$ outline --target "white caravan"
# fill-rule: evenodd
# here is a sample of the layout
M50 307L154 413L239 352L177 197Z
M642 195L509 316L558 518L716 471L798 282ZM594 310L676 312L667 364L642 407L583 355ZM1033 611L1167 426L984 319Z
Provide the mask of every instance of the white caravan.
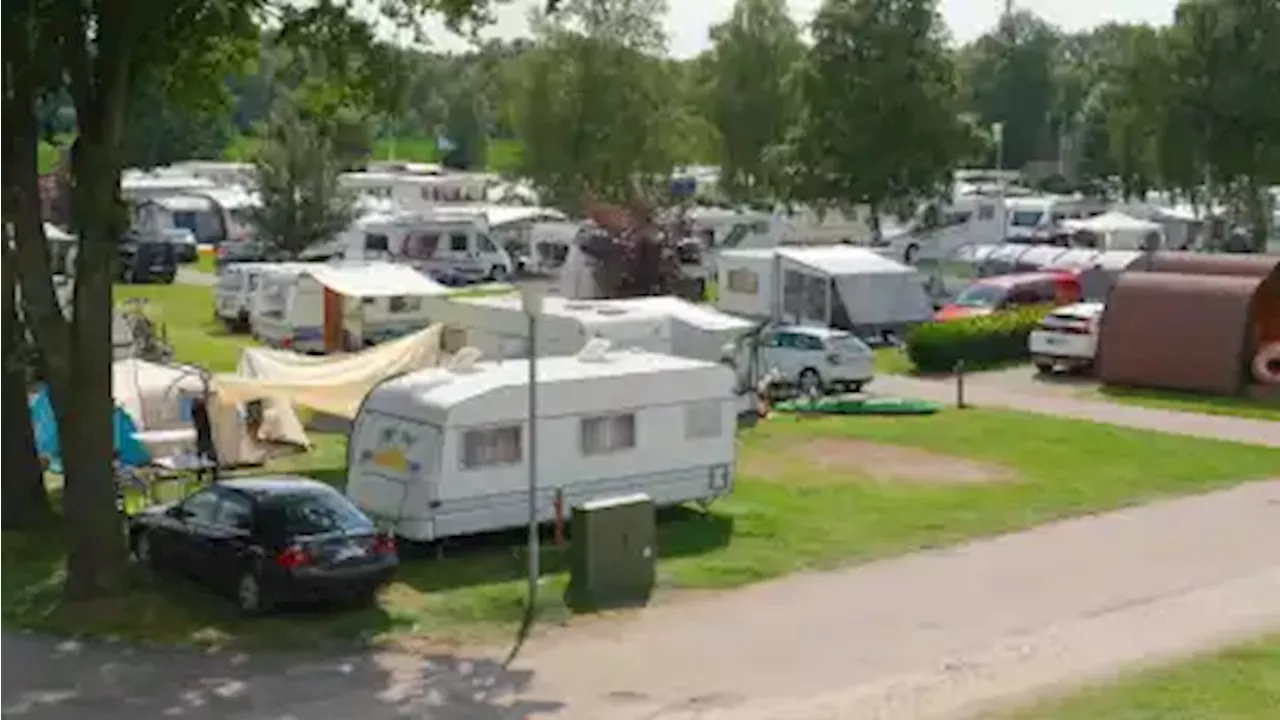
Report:
M404 172L350 172L342 174L339 178L340 187L356 194L388 199L400 207L411 210L423 209L442 203L467 203L482 202L486 199L487 189L493 180L488 175L467 173L449 174L423 174Z
M186 173L198 178L206 179L220 186L250 186L256 182L256 170L253 163L199 160L174 162L168 167L175 172Z
M515 271L515 264L509 253L490 237L490 229L485 215L475 213L421 212L401 212L389 214L377 213L362 217L333 241L304 251L302 259L329 259L364 260L387 259L404 262L423 272L456 276L468 281L501 280Z
M245 239L251 232L251 210L259 204L257 196L237 187L189 191L185 193L152 197L139 201L136 208L135 225L142 232L148 234L161 234L168 231L181 229L190 230L198 243L218 245L224 242Z
M891 332L900 333L905 328L930 319L933 312L923 276L914 268L886 258L866 248L836 245L832 246L781 247L770 250L723 251L718 258L719 267L717 307L725 312L779 322L838 328L866 336Z
M537 326L539 355L566 355L578 352L593 338L609 340L615 347L634 348L715 362L722 359L724 346L753 331L757 324L670 296L584 301L555 297L546 297ZM435 297L424 300L425 311L431 322L444 324L452 332L465 332L465 338L453 344L476 347L488 359L521 358L528 356L528 319L516 295L478 297Z
M446 293L448 289L407 266L388 263L332 264L312 263L303 267L285 266L276 271L261 273L251 318L253 336L269 346L309 353L326 353L357 350L425 328L429 324L423 306L423 298Z
M225 265L219 272L214 291L215 316L232 330L249 331L255 308L258 304L260 279L265 275L280 276L287 274L297 275L309 267L308 263L262 262L242 262Z
M162 169L146 172L134 169L127 169L121 175L121 197L126 202L134 205L149 198L215 189L218 185L207 179L197 177L189 173Z
M581 502L643 492L663 507L691 501L708 502L732 490L736 451L734 434L737 408L734 371L726 365L652 353L612 351L600 340L576 355L542 358L537 361L537 517L543 522L554 519L558 498L566 514ZM430 369L387 380L368 394L354 421L348 451L347 495L368 514L391 523L399 535L418 542L505 529L527 522L529 493L528 361L472 362L474 353L456 355L454 369Z

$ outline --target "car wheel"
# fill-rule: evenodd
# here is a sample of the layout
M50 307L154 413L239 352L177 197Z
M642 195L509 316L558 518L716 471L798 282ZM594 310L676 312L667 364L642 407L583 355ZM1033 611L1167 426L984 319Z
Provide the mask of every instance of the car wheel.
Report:
M132 550L136 561L139 565L150 569L154 569L154 557L149 534L145 532L139 532L134 535L132 546Z
M822 390L822 382L819 374L814 368L807 368L801 372L798 378L798 386L800 391L805 394L820 394Z
M1036 369L1039 374L1051 374L1055 366L1051 363L1036 362L1035 365Z
M250 615L261 614L267 607L260 581L256 574L247 570L240 578L236 587L236 602L241 612Z
M501 266L495 266L491 268L489 275L489 280L493 282L500 282L504 281L507 275L507 271L505 267Z

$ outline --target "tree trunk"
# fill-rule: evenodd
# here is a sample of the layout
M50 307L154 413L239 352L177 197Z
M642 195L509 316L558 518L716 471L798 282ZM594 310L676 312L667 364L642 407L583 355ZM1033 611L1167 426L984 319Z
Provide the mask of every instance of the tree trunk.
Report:
M0 497L3 503L0 522L5 530L29 528L45 523L52 515L44 482L43 467L37 455L33 431L29 416L27 374L28 366L24 351L27 345L22 325L18 316L18 300L13 253L6 236L3 262L1 266L3 315L0 319L0 340L3 344L3 414L10 419L5 436L3 459L0 463Z

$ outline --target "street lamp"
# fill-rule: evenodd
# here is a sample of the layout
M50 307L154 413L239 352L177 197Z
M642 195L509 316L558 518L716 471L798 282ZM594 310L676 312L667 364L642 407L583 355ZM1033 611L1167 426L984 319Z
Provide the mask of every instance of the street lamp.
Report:
M538 346L537 337L538 323L549 284L549 277L533 272L520 272L511 279L519 287L522 309L527 319L528 347L528 415L527 452L528 474L528 603L526 623L531 624L536 606L539 575L539 543L537 497L537 479L538 445L536 418L537 414L537 364Z

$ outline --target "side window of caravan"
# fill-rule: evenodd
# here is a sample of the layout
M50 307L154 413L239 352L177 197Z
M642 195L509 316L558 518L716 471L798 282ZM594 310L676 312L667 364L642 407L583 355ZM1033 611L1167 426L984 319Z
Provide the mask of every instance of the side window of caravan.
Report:
M421 309L421 298L409 296L393 296L389 298L389 312L393 314L417 312Z
M606 454L636 447L636 429L634 413L614 415L589 417L581 419L580 430L581 450L584 455Z
M522 434L521 427L517 425L468 430L463 434L461 464L464 469L476 469L520 463L522 459Z
M469 235L461 233L455 233L450 235L450 250L454 252L468 252L470 247Z
M412 259L430 259L434 257L439 243L439 235L432 233L418 233L408 235L404 241L401 254Z
M685 438L691 440L719 437L723 434L721 408L718 402L704 402L685 406Z
M759 283L758 275L754 272L746 269L735 269L729 271L727 275L727 286L730 291L747 294L757 294Z
M386 234L369 233L365 235L364 249L367 251L389 252L389 240Z
M995 214L995 208L993 205L981 204L978 209L978 216L980 220L990 220L994 218Z

